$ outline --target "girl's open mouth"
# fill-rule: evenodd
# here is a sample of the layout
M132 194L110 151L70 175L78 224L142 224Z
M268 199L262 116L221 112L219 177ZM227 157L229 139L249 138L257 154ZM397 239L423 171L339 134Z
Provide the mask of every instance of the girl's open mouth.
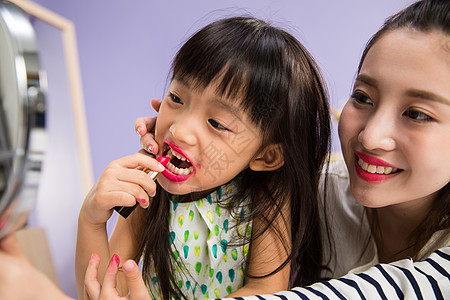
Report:
M186 156L182 154L182 150L177 147L171 143L165 142L163 146L163 155L169 157L170 161L166 164L166 170L162 173L166 178L172 181L179 182L187 180L189 177L195 173L195 168L191 162Z

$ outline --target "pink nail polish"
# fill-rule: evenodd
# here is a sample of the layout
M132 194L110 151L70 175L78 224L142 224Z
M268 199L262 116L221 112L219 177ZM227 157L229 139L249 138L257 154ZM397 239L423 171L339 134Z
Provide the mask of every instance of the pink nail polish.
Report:
M146 200L144 199L136 198L136 201L142 204L146 203Z
M147 151L150 153L154 153L152 151L152 147L150 144L147 149Z
M119 257L117 256L119 255L114 254L111 259L111 261L115 263L117 267L119 267L120 261Z

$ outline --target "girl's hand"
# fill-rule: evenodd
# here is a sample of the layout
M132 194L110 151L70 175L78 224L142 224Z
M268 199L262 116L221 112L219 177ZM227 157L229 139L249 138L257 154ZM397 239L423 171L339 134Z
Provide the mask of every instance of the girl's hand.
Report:
M155 132L155 126L157 117L142 117L135 120L134 126L137 133L141 136L140 141L141 146L148 152L152 154L158 154L158 144L156 143L154 134ZM154 110L158 113L162 101L157 99L152 99L151 104Z
M80 212L80 214L90 225L102 225L111 217L114 206L133 206L138 202L141 207L146 208L149 206L149 196L154 197L156 190L156 184L142 169L147 168L152 171L162 172L165 168L155 159L149 155L138 153L111 162L103 172L100 177L86 197Z
M92 300L111 299L149 300L150 296L142 278L140 271L134 260L128 260L123 263L122 268L123 273L130 291L128 296L122 297L120 296L116 289L116 276L118 271L119 261L118 255L113 255L104 277L102 286L98 281L97 276L97 272L100 262L100 258L95 252L92 256L86 271L85 280L85 289L88 295L88 299Z

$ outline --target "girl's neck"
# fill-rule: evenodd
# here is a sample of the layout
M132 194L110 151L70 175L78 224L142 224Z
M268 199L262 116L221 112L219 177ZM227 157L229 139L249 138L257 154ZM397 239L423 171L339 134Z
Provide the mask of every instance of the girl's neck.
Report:
M416 249L413 245L414 241L412 234L425 218L431 207L432 203L432 199L422 199L370 210L368 215L371 222L373 235L377 246L379 259L379 262L386 263L398 260L407 257L413 257L418 253L415 253Z

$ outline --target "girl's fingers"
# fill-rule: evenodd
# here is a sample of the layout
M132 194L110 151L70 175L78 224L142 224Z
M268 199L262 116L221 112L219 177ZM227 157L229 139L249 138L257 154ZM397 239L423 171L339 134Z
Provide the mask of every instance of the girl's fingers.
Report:
M125 277L130 293L130 300L142 300L151 299L148 291L142 278L141 273L135 261L133 260L127 260L122 264L123 273Z
M120 262L120 261L119 257L115 254L114 254L111 259L104 276L102 287L102 295L117 294L116 287L116 277L118 270Z
M153 109L157 112L159 112L161 104L162 104L162 100L156 99L155 98L151 100L151 105ZM151 129L150 131L152 131Z
M118 159L114 161L109 164L108 168L120 167L130 169L135 169L139 167L143 167L151 170L160 172L164 171L164 167L152 156L141 153L137 153L132 155L131 155Z
M104 182L102 189L107 192L118 191L123 191L128 193L132 195L137 198L144 199L148 198L148 196L153 197L156 191L156 184L150 177L146 172L139 170L126 170L118 173L115 180L108 182Z
M98 271L98 267L100 263L100 258L97 253L93 253L89 262L85 275L84 286L85 284L85 294L86 292L88 297L85 297L85 299L99 299L101 290L101 286L97 278Z
M152 117L140 117L135 120L134 125L135 132L139 135L142 136L146 134L147 134L147 127L146 125Z
M150 133L147 133L147 134L141 137L140 139L140 143L142 147L146 151L151 154L157 154L159 150L159 147L155 140L154 135Z

